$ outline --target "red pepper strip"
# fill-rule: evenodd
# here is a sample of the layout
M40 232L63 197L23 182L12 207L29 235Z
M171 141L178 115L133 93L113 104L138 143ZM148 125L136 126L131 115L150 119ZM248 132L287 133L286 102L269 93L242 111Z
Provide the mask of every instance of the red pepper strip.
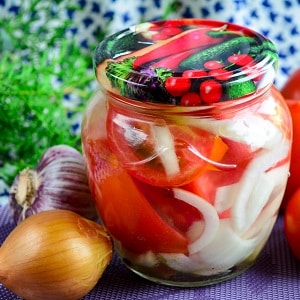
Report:
M173 70L177 69L181 61L185 59L191 55L200 50L198 49L193 49L189 50L168 56L158 61L151 65L151 67L156 68L167 68Z
M211 31L206 28L196 28L198 29L189 30L175 36L165 41L158 47L156 43L148 47L144 48L147 52L143 55L137 57L133 64L133 68L136 69L140 68L143 65L160 59L167 56L174 54L180 53L184 51L201 47L214 45L220 43L225 39L226 35L219 37L213 37L207 34L207 32Z

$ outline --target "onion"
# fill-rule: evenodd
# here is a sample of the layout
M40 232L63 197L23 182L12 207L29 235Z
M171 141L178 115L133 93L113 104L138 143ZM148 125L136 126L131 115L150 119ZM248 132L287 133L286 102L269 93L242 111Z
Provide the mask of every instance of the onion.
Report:
M9 235L0 248L0 282L7 288L17 295L27 300L72 300L79 299L88 293L96 284L111 260L113 251L111 239L102 226L73 212L65 210L51 210L38 213L29 217L18 225Z
M246 112L245 118L238 115L230 119L217 120L212 118L194 119L192 118L188 120L184 119L184 121L180 120L175 120L179 123L185 122L186 125L194 126L210 132L216 135L249 145L253 148L253 151L260 148L271 149L277 146L277 144L281 143L283 136L279 128L270 121L263 118L250 112Z
M89 219L96 220L97 214L93 200L90 191L84 163L82 155L75 149L66 145L58 145L50 148L43 154L35 170L25 169L18 174L15 179L10 190L10 205L14 221L18 224L24 219L29 216L42 211L53 209L64 209L73 211Z
M288 165L284 166L282 172L265 172L277 163L286 158L289 152L289 142L284 141L272 150L267 150L263 151L252 160L247 167L237 186L236 184L235 199L232 211L232 216L233 226L236 231L237 232L242 235L249 229L257 215L257 208L261 209L264 205L272 191L275 185L281 182L285 182L287 180L288 170ZM263 177L264 182L261 186L260 181ZM260 200L261 204L258 203L257 196ZM270 178L273 174L274 178Z
M195 226L192 225L190 230L194 232L188 232L188 235L195 236L195 231L197 231L198 226L198 231L201 235L197 239L190 243L188 247L189 253L193 254L193 253L197 252L211 242L214 238L217 232L219 224L219 218L215 209L211 204L195 194L180 188L174 188L173 190L175 198L181 200L190 205L194 207L200 212L203 217L203 222L194 222Z
M254 250L257 245L260 242L260 238L254 239L244 240L234 232L231 226L230 220L224 219L220 220L220 224L216 235L212 242L198 252L190 256L190 258L202 266L202 269L205 270L205 274L206 276L209 269L213 274L220 272L224 272L239 263L246 259Z
M162 126L152 125L151 127L153 136L155 141L156 153L159 153L160 158L164 167L165 171L168 176L177 175L180 171L180 169L177 156L175 151L175 147L173 137L168 127L169 126Z
M171 268L177 271L192 273L198 275L208 276L226 272L236 265L242 262L252 255L259 245L266 240L270 231L270 227L264 228L260 231L259 235L254 238L246 240L236 234L231 227L230 220L223 219L220 220L217 233L211 242L199 251L188 256L183 254L161 254L162 260Z

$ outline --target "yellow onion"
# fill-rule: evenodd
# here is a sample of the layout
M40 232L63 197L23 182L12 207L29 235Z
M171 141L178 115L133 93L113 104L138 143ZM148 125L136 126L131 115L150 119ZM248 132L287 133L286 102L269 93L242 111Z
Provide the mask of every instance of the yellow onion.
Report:
M27 300L74 300L79 299L88 293L96 285L112 258L113 249L110 237L102 226L75 213L67 210L51 210L38 213L27 218L14 228L4 242L0 249L0 282L7 288L17 295Z

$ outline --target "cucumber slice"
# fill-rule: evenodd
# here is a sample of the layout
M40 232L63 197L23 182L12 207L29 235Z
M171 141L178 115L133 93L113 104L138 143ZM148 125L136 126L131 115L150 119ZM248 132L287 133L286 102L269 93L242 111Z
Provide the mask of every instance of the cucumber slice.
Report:
M228 100L237 99L244 96L254 93L256 91L256 87L253 81L246 77L244 78L246 79L242 81L241 77L237 79L237 82L233 81L234 82L230 82L225 85L224 84L225 94L225 98Z

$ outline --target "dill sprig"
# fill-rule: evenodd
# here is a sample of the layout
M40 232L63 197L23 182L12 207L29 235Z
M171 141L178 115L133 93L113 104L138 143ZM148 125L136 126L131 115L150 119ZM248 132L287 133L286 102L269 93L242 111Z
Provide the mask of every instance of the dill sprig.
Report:
M22 4L19 14L4 17L0 21L0 151L0 176L7 184L11 184L13 179L19 171L27 167L34 167L43 153L50 147L57 144L66 144L81 150L80 135L71 127L75 124L74 119L84 111L87 101L93 92L92 85L95 79L92 67L91 55L83 52L73 37L68 34L68 30L75 25L59 17L59 12L63 9L81 9L72 5L70 1L49 1L32 0ZM68 97L76 100L76 105L68 105Z

